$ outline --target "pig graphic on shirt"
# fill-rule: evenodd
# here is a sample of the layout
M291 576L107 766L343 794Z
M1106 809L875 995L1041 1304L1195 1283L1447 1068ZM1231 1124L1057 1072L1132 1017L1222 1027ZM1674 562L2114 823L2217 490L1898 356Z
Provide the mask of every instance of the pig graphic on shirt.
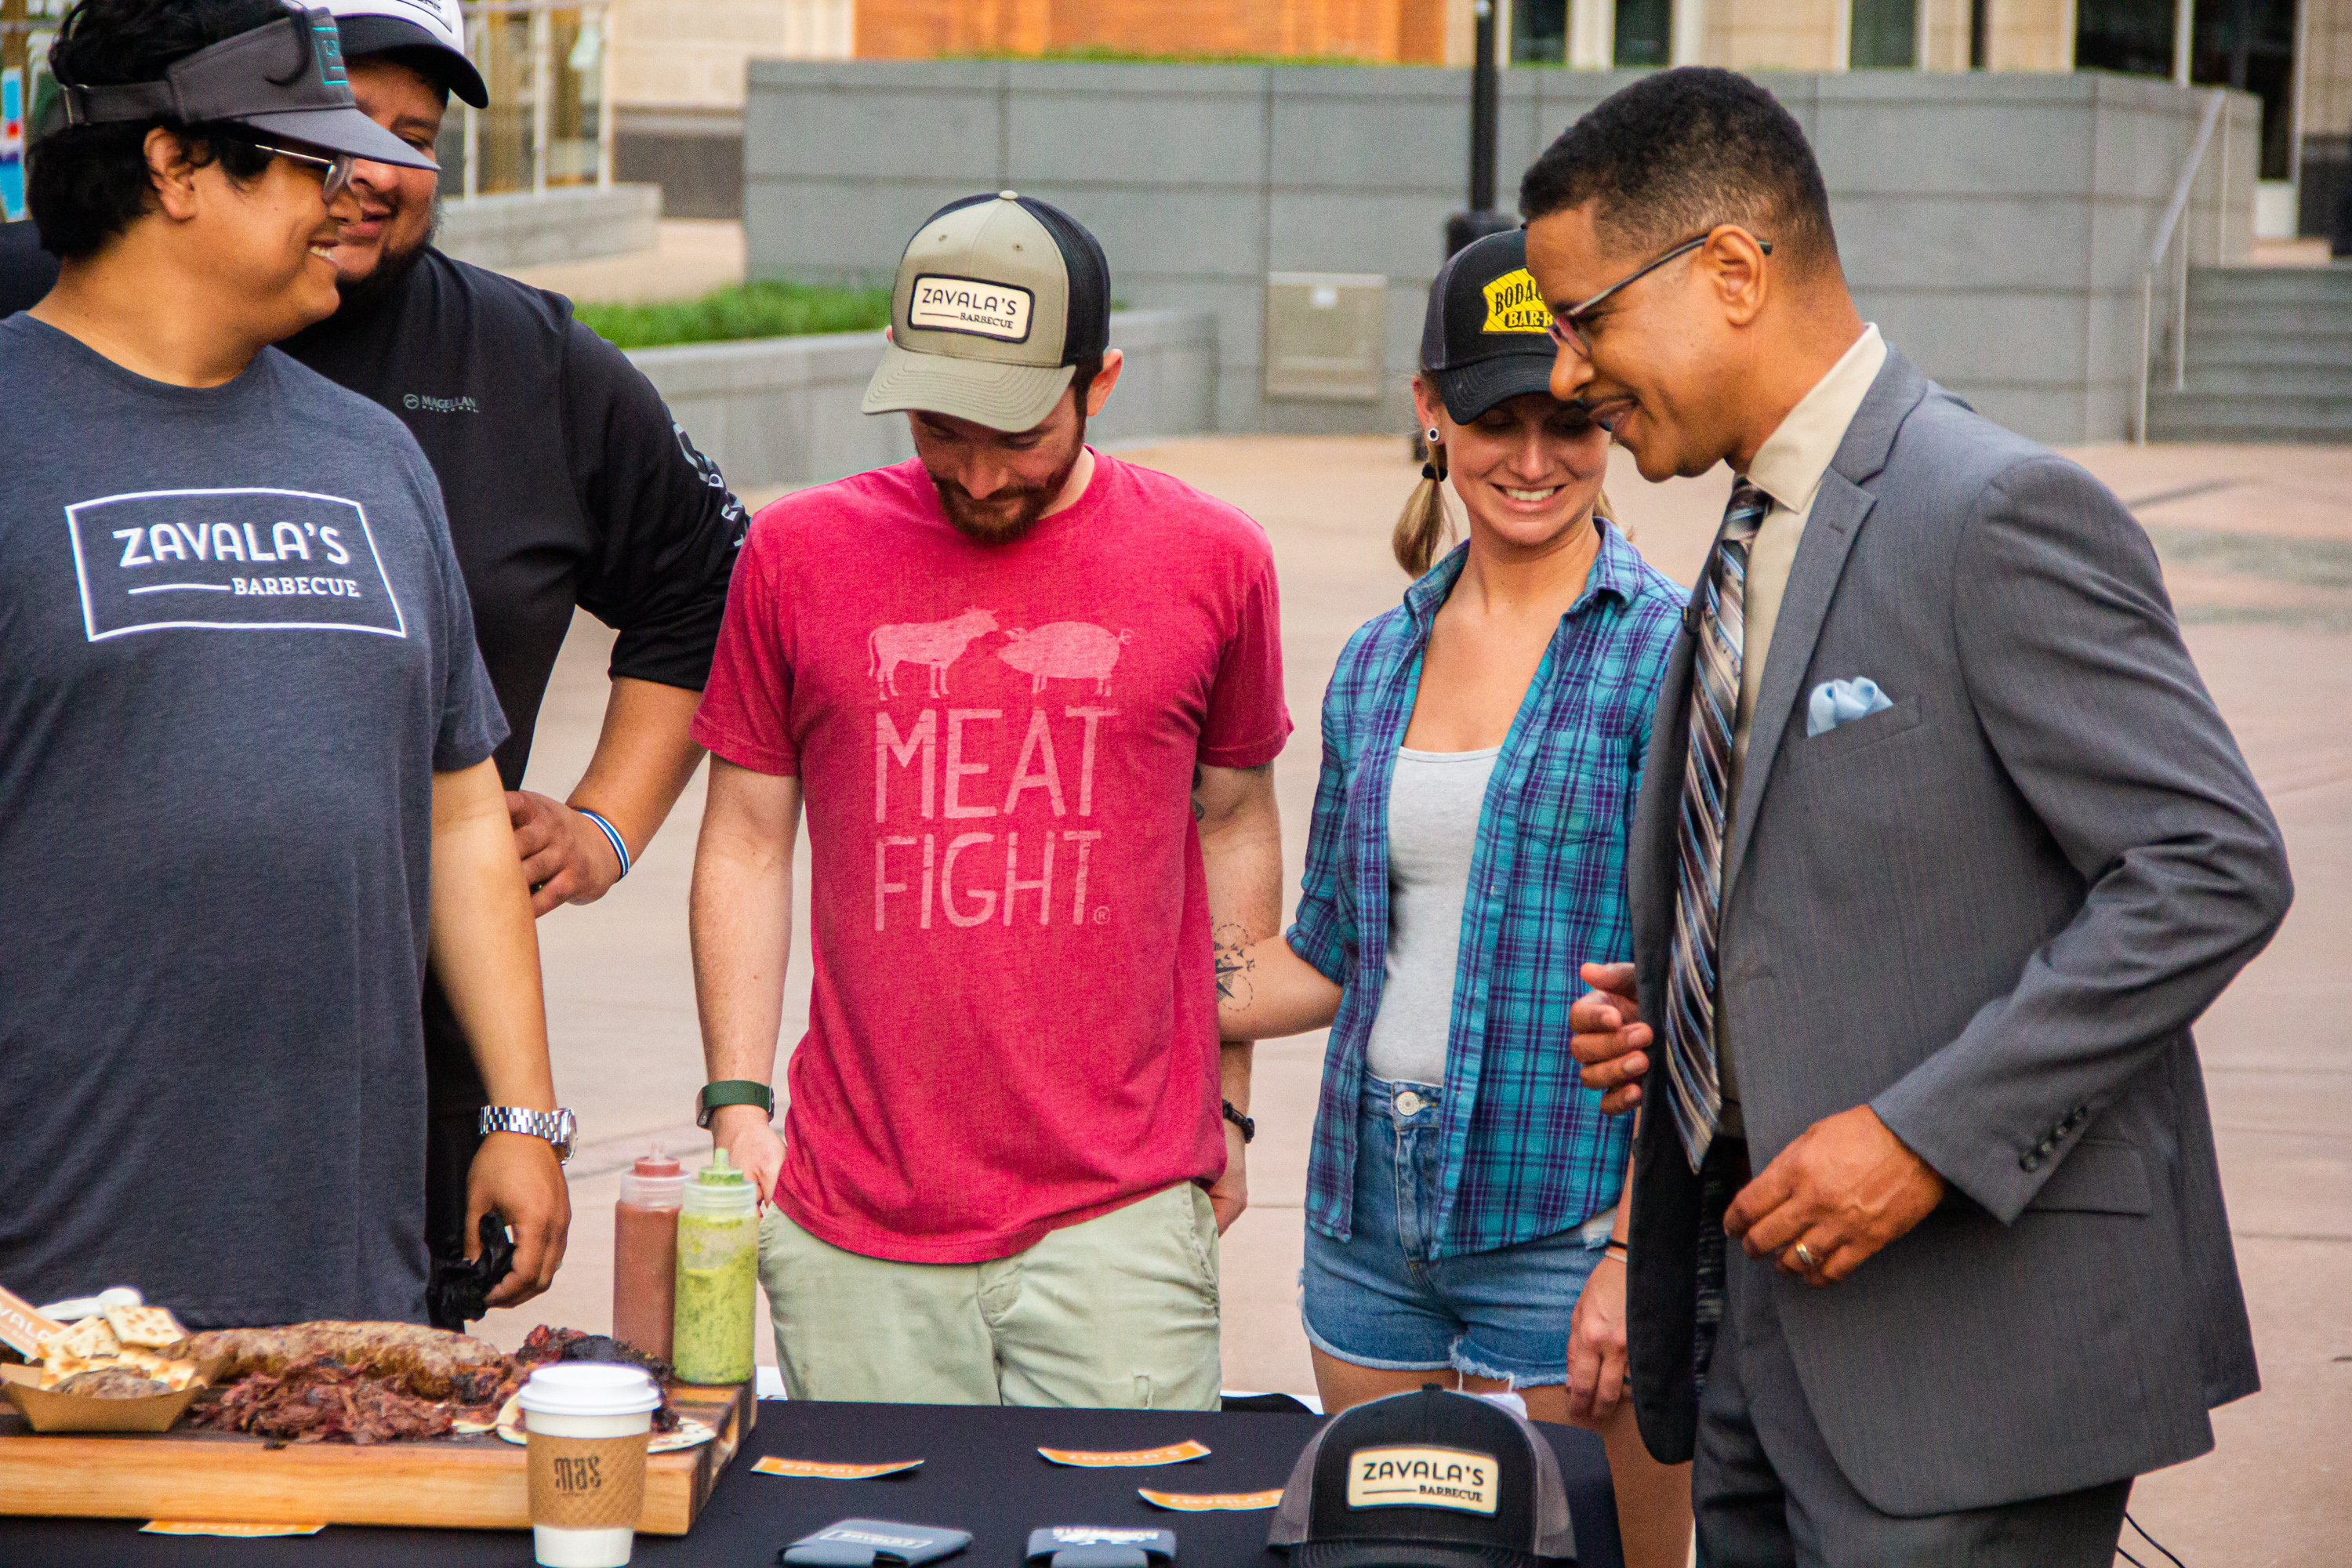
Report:
M1122 646L1134 638L1132 630L1114 634L1103 627L1084 622L1060 622L1028 630L1007 627L1008 645L995 650L997 658L1012 668L1032 677L1032 695L1045 691L1049 679L1093 680L1097 696L1108 693L1110 676L1120 656Z
M895 670L899 664L912 662L929 668L929 697L946 697L946 672L975 638L999 629L994 612L972 606L958 616L941 621L892 625L877 627L869 637L870 675L877 680L881 699L896 698Z

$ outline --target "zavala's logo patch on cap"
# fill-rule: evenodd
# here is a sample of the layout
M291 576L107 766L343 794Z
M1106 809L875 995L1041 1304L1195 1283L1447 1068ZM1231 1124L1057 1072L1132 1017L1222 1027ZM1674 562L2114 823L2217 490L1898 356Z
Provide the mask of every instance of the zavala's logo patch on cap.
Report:
M1483 287L1488 312L1481 331L1487 333L1546 333L1553 318L1528 270L1522 268L1496 278Z
M1349 1462L1347 1500L1349 1508L1411 1506L1446 1508L1490 1515L1496 1511L1498 1466L1492 1456L1458 1449L1424 1447L1388 1447L1356 1450Z
M971 279L923 275L914 279L908 320L910 327L965 332L1017 343L1028 339L1034 296L1027 289Z

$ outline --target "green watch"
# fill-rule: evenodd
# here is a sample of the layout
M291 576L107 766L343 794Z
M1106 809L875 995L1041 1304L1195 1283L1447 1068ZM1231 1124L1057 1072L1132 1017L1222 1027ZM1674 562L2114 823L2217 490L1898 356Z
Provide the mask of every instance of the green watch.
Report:
M775 1099L769 1086L753 1080L721 1080L706 1085L698 1095L696 1120L698 1127L708 1130L713 1111L722 1107L736 1105L758 1105L772 1121Z

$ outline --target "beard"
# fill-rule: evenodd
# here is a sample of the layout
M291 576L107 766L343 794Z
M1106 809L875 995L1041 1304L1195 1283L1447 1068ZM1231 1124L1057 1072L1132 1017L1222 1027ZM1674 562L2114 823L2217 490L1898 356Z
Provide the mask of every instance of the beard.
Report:
M980 543L1001 546L1016 542L1035 528L1066 486L1085 449L1086 418L1081 408L1066 450L1051 477L1038 486L1000 489L984 501L973 498L958 481L930 475L947 519L960 532Z
M377 265L364 279L338 282L341 310L366 310L393 296L436 238L443 210L437 195L433 201L429 220L421 237L413 245L399 250L387 245L379 251Z

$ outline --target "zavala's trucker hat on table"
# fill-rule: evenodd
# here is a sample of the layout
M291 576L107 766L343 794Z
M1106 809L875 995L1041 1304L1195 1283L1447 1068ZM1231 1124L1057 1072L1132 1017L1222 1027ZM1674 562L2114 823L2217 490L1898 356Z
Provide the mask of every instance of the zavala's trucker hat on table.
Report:
M1525 230L1486 236L1454 254L1434 281L1426 311L1420 362L1454 420L1466 424L1507 399L1528 393L1548 393L1556 352L1548 331L1553 318L1527 267Z
M1292 1568L1535 1568L1542 1560L1573 1558L1575 1546L1565 1491L1552 1447L1526 1419L1491 1401L1432 1386L1358 1405L1329 1421L1310 1441L1293 1469L1269 1533L1269 1546L1287 1551Z
M336 18L346 58L399 51L412 67L475 109L486 108L489 100L484 80L465 52L465 25L457 0L330 0L330 8Z
M357 108L344 69L339 29L329 11L289 9L285 16L222 40L170 64L162 80L123 84L78 84L59 79L56 111L67 126L162 120L187 126L226 121L326 152L407 167L435 169L438 164L372 121Z
M963 198L934 213L906 248L893 288L890 340L861 404L866 415L909 409L942 414L1009 433L1028 430L1045 421L1073 380L1077 364L1102 355L1108 342L1109 284L1108 260L1095 237L1069 216L1047 203L1007 191Z

